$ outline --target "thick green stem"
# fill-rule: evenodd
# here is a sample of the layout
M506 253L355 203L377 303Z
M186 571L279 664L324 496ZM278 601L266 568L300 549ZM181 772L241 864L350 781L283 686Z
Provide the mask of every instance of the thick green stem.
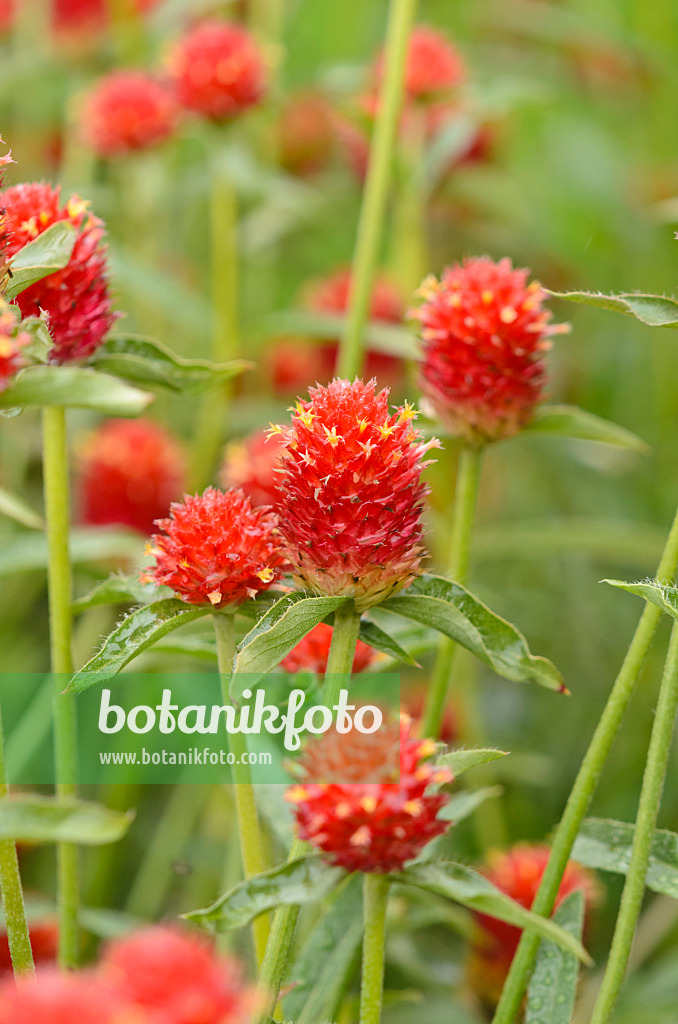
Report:
M449 553L448 576L457 582L464 583L468 572L471 538L474 522L482 458L482 449L464 445L460 453L452 518L451 539ZM440 732L449 685L456 645L450 638L443 638L439 645L427 698L422 727L423 736L437 737Z
M674 624L672 631L648 752L637 816L632 851L614 934L603 981L591 1020L591 1024L608 1024L612 1016L619 991L623 982L645 890L645 882L670 753L678 702L678 624Z
M235 758L232 774L244 878L249 878L266 870L263 840L261 833L250 769L247 760L248 751L245 735L235 731L228 736L229 749ZM224 703L230 702L229 685L232 663L235 649L234 614L218 613L214 615L219 670ZM252 924L253 939L258 965L263 960L269 933L269 920L267 915L260 915Z
M0 893L5 922L5 926L12 964L15 976L34 972L34 963L24 904L23 893L15 840L0 840ZM0 718L0 798L6 797L9 793L4 748L4 735Z
M323 687L323 704L330 709L337 703L341 689L349 684L360 627L360 614L356 611L354 603L351 599L335 611L332 639Z
M379 106L370 153L369 165L363 198L353 263L352 288L345 331L340 348L337 371L340 377L351 379L361 372L363 335L383 231L388 194L390 185L395 143L404 92L404 81L408 43L417 5L416 0L391 0L385 50L385 72L379 99Z
M642 614L618 676L612 689L571 791L561 820L554 835L550 858L532 907L532 911L546 917L551 914L573 845L594 793L599 779L627 707L662 612L659 608L648 604ZM492 1024L512 1024L519 1010L535 960L540 939L533 933L524 932L511 966ZM678 512L672 526L657 572L657 579L664 581L673 580L678 564Z
M383 999L383 988L386 915L390 882L386 876L365 873L363 881L364 905L364 926L362 972L359 1024L380 1024Z
M75 696L62 694L65 684L64 676L73 672L71 645L72 621L71 609L72 579L69 552L69 477L65 409L47 406L43 411L43 464L45 513L48 548L48 578L51 666L55 675L54 708L54 736L56 789L58 797L71 798L76 795L77 761L77 732ZM57 848L58 880L59 962L62 967L75 967L79 959L79 933L78 926L79 882L78 853L76 845L61 843Z

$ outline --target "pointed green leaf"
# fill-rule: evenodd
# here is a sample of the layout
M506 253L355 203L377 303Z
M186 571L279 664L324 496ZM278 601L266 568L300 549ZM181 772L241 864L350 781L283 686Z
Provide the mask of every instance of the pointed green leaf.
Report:
M452 770L455 779L468 769L507 756L508 752L493 748L478 748L476 749L458 749L440 755L436 760L437 764Z
M188 360L177 356L159 342L142 336L109 336L88 361L98 369L137 383L160 386L179 392L186 391L196 393L223 383L251 368L253 364L244 360L236 360L218 365L202 359Z
M253 877L238 884L209 907L182 916L214 933L218 933L245 926L258 916L281 905L295 906L320 900L329 894L345 875L343 869L331 866L319 855L308 855Z
M312 597L300 592L294 592L278 600L256 624L238 645L234 661L234 675L231 685L231 697L235 702L240 701L242 686L237 673L248 674L247 686L251 686L254 681L252 675L262 676L278 666L284 658L308 632L349 599L345 597Z
M584 963L591 964L591 959L581 943L566 932L552 921L534 914L517 903L492 884L488 879L464 865L452 862L439 862L434 864L422 863L414 864L400 873L392 876L393 880L406 885L412 885L462 904L477 912L489 915L517 927L535 932L543 938L555 942L558 946L575 955Z
M22 371L0 395L0 409L18 409L30 406L54 406L87 408L113 416L134 417L140 414L152 400L152 396L112 376L82 367L48 365L32 367Z
M678 619L678 587L667 583L663 583L657 580L651 580L635 583L629 583L624 581L609 579L605 579L603 582L643 598L650 603L656 606L675 619Z
M28 505L20 498L0 487L0 515L3 515L31 529L38 530L44 530L45 524L43 519Z
M168 588L159 586L153 582L142 583L138 573L126 575L115 574L100 582L86 595L73 602L72 609L75 614L95 606L128 603L144 605L157 601L160 597L171 597L172 591Z
M438 630L468 649L497 673L513 681L533 681L558 692L567 692L560 674L553 664L545 658L532 655L522 634L504 619L498 616L461 585L438 576L423 575L404 591L382 603L380 609L406 617Z
M419 666L416 661L398 642L394 637L372 621L361 618L359 638L374 649L386 654L395 661L414 666Z
M605 819L590 818L583 822L572 852L572 858L584 866L626 875L629 866L635 830L634 824ZM653 838L645 886L654 891L678 900L678 834L665 830L655 830Z
M502 795L504 791L501 786L490 786L475 790L466 790L453 795L437 815L439 819L452 822L456 824L467 818L488 799L495 799ZM430 844L424 849L428 849L434 844Z
M363 929L362 918L362 876L354 874L345 881L332 897L329 905L307 937L287 978L291 987L283 1002L285 1014L297 1024L313 1024L317 1021L335 1019L338 1007L355 971L360 955Z
M133 813L120 813L95 803L26 794L9 796L0 799L0 839L12 839L23 842L44 843L55 843L68 842L80 845L101 845L117 841L125 835L133 819Z
M157 641L179 627L209 613L209 608L187 604L177 599L164 599L133 611L120 622L104 641L100 649L73 677L65 692L79 693L118 674L127 664Z
M608 295L578 291L564 292L548 291L551 296L575 303L593 306L633 316L647 326L678 327L678 301L660 295L625 293L614 295Z
M562 950L552 943L542 941L539 946L535 967L528 987L525 1016L525 1024L570 1024L578 983L579 964L575 956ZM584 921L584 894L581 889L569 894L554 913L553 921L576 939L581 940Z
M537 408L534 418L525 429L533 433L557 435L603 443L633 450L646 455L650 450L649 446L638 436L618 425L574 406L558 405L545 405Z
M77 237L77 231L69 221L60 221L51 225L34 240L23 247L13 258L10 264L11 277L6 294L7 299L12 300L24 290L34 283L65 267L70 260Z

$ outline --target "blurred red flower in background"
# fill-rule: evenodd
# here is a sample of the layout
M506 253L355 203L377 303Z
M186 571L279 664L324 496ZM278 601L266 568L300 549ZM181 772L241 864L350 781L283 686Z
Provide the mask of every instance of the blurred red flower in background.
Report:
M281 668L290 673L303 671L322 675L326 672L333 631L333 627L325 623L319 623L303 638L281 662ZM358 640L352 667L352 673L359 673L367 670L379 655L375 650L362 641Z
M413 101L425 101L439 96L454 89L464 82L466 75L464 63L455 46L446 37L444 33L430 26L418 25L412 31L409 41L405 75L405 89L406 99ZM377 88L381 85L384 71L384 54L380 54L375 64L374 75Z
M80 129L84 142L101 156L107 158L149 148L167 139L175 129L179 112L175 98L164 84L146 72L121 70L103 77L88 95L81 111Z
M50 4L50 20L52 28L57 35L89 34L102 32L108 25L110 18L110 5L107 0L48 0ZM21 0L0 0L0 31L6 31L11 28ZM163 0L132 0L133 10L140 14L144 14L160 4Z
M37 967L55 963L58 949L58 926L57 919L49 919L29 921L29 933L34 962ZM13 971L9 945L6 931L2 930L0 934L0 972L9 973Z
M108 984L92 972L65 973L52 969L46 969L29 978L24 978L18 986L13 978L5 980L0 989L0 1024L71 1024L75 1021L79 1024L147 1024L125 999Z
M224 488L235 487L242 490L254 506L275 505L279 496L279 471L281 464L280 453L283 438L279 435L272 435L266 431L258 431L243 439L231 442L227 445L221 470L220 479Z
M278 147L280 163L283 168L293 174L301 176L309 176L325 168L330 161L336 141L335 113L328 99L319 91L308 90L292 94L286 100L282 108L278 125Z

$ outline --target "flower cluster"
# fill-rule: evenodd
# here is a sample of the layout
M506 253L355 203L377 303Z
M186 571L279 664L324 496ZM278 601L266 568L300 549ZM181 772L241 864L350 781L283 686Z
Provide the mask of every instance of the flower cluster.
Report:
M421 388L442 423L453 433L473 444L481 444L511 436L529 421L541 396L545 380L544 352L550 348L549 336L566 331L567 325L550 325L551 313L542 305L546 294L537 282L527 283L529 270L514 269L509 258L496 263L486 257L465 260L446 269L440 280L429 277L419 290L423 303L411 313L420 322L423 352L420 374Z
M114 321L107 279L106 251L103 242L104 224L90 212L86 203L75 195L62 205L60 189L44 183L28 183L7 188L0 197L5 211L3 230L6 234L6 255L11 258L25 245L34 240L55 222L67 221L77 229L77 236L71 257L66 267L42 279L21 292L16 301L24 316L46 314L54 344L49 356L52 362L63 363L85 359L100 345Z
M322 675L326 672L333 633L333 627L325 623L319 623L305 636L281 662L281 667L287 672L306 672ZM365 672L378 656L377 652L363 641L358 640L351 671L355 673Z
M167 139L175 129L178 118L178 106L172 93L165 84L146 72L119 70L103 78L88 96L81 111L80 130L84 141L101 157L110 158L151 147Z
M385 873L401 870L404 864L416 857L430 840L446 831L449 823L437 818L449 798L435 788L453 781L452 773L426 761L435 750L434 742L413 737L408 716L401 716L401 720L382 727L377 733L366 734L353 730L345 735L331 730L321 740L310 741L300 760L302 780L288 789L286 798L293 805L299 836L325 852L333 862L350 871Z
M80 448L80 478L79 482L81 518L86 525L121 524L147 535L152 532L156 520L167 514L171 502L180 496L184 487L185 467L184 455L177 442L159 425L144 419L132 420L109 420L88 437Z
M149 549L156 563L149 575L157 584L169 586L184 600L192 604L211 604L214 608L234 607L266 590L281 577L285 561L279 549L275 515L265 508L254 508L241 490L221 491L209 486L202 495L186 496L182 503L172 503L169 517L156 522L162 532L153 535Z
M279 497L279 483L280 451L282 444L282 436L268 435L266 431L258 431L241 440L228 443L221 469L221 483L226 488L231 487L240 488L249 499L253 506L268 505L275 505Z
M310 400L297 403L290 429L285 433L282 448L281 498L278 507L283 549L298 585L320 594L354 597L358 611L375 604L407 585L418 575L423 555L421 513L427 488L421 478L426 452L440 444L434 439L424 443L412 423L415 413L408 404L390 413L387 390L377 391L376 382L335 380L328 385L310 388Z
M0 394L9 385L16 374L25 364L25 358L23 350L30 342L30 337L26 332L21 330L16 308L0 299Z

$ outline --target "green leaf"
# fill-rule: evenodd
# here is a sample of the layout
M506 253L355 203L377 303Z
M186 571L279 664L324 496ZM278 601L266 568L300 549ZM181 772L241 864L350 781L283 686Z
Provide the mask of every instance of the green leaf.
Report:
M570 1024L577 988L579 965L575 956L560 949L552 942L542 942L539 947L536 962L527 993L525 1024ZM584 892L578 889L567 896L553 915L553 921L576 939L581 940L584 921Z
M386 654L394 660L406 664L419 667L418 663L398 642L395 638L375 623L363 618L360 623L359 639L374 649Z
M678 619L678 587L655 580L651 580L635 583L629 583L624 581L609 579L605 579L603 582L643 598L650 603L656 606L675 619Z
M55 843L68 842L80 845L101 845L117 841L125 835L133 818L133 813L122 813L111 810L99 804L75 800L68 800L27 794L9 796L0 799L0 839L13 839L24 842L45 843Z
M548 290L551 296L575 303L593 306L633 316L643 323L649 326L678 327L678 301L663 296L637 293L623 293L616 295L609 295L579 291L559 292Z
M0 515L3 515L31 529L40 530L44 530L45 524L43 519L28 505L20 498L0 487Z
M468 649L497 673L513 681L533 681L558 692L567 692L560 674L553 664L545 658L532 655L525 639L519 631L505 620L494 613L461 585L438 576L423 575L404 591L382 603L380 609L406 617L438 630Z
M127 664L157 641L179 627L209 613L209 608L187 604L177 599L164 599L133 611L120 622L104 641L99 651L74 675L65 692L79 693L98 683L103 682L119 673Z
M73 602L72 609L74 613L79 613L89 608L102 605L111 605L123 603L131 603L143 605L152 603L162 596L172 596L172 591L166 587L160 587L153 582L142 583L138 573L128 575L114 574L98 584L86 595Z
M625 875L629 866L635 830L634 824L605 819L590 818L583 822L572 851L572 858L586 867L595 868ZM655 830L653 838L645 885L652 890L678 900L678 834L665 830Z
M75 565L112 561L117 563L122 559L137 561L143 549L143 539L137 534L123 529L102 527L96 528L83 527L72 529L70 536L70 552L71 562ZM14 537L4 548L0 549L0 577L17 573L46 569L48 556L46 536L33 534L29 536Z
M60 221L51 225L34 240L23 247L10 262L11 278L7 288L6 296L8 300L12 300L24 290L36 282L65 267L70 260L77 237L77 231L69 221Z
M154 653L158 653L164 656L188 656L196 659L214 664L218 663L216 643L215 639L205 636L197 636L172 634L170 638L160 641L154 645Z
M237 702L241 696L242 686L238 679L237 673L250 674L247 686L253 685L252 673L260 677L278 666L285 657L307 633L349 599L345 597L312 597L299 591L282 597L256 624L238 645L234 661L234 674L231 685L231 698Z
M187 391L195 393L220 385L251 368L253 364L244 360L236 360L218 365L202 359L188 360L177 356L161 343L142 336L109 336L90 358L89 363L99 369L137 383L160 386L179 392Z
M50 350L53 346L53 341L46 322L42 317L34 316L21 319L21 330L29 335L31 340L22 351L32 362L43 363L47 362Z
M134 417L140 414L152 400L152 396L112 376L90 369L79 367L49 365L32 367L21 372L15 379L0 395L0 409L18 409L30 406L54 406L88 408L111 416Z
M493 748L479 748L475 749L457 749L441 755L435 760L438 765L451 769L456 779L467 770L482 764L507 756L508 752Z
M291 861L239 883L209 907L182 915L187 919L215 933L245 926L258 916L281 905L295 906L320 900L329 894L345 875L343 869L331 866L320 856L313 854Z
M557 435L603 443L633 450L646 455L650 450L649 446L638 436L620 426L574 406L557 405L537 407L534 418L525 429L533 433Z
M504 791L502 786L490 786L475 790L466 790L453 795L437 815L439 819L456 823L466 819L480 806L487 800L496 798L502 795ZM434 844L430 844L424 849L428 849Z
M401 884L414 886L452 900L480 913L484 913L510 924L536 933L543 938L554 942L562 948L575 955L584 963L591 964L591 959L581 943L550 920L534 914L517 903L492 884L488 879L464 865L452 862L440 862L434 864L418 863L391 877Z
M363 932L362 917L362 875L354 874L347 879L333 896L329 905L307 937L288 976L291 989L284 1000L284 1013L298 1024L314 1024L317 1020L336 1020L336 1012L343 996L350 983L359 959Z

